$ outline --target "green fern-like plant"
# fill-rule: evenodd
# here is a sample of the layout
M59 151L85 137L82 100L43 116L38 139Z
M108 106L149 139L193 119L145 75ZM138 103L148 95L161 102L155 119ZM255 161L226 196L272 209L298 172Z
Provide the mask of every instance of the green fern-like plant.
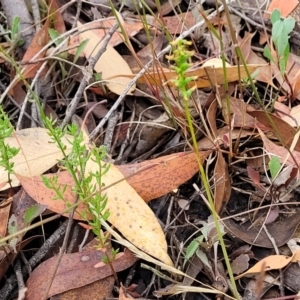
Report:
M88 224L95 235L99 243L97 248L102 249L107 248L107 236L102 233L101 226L101 219L106 221L109 216L109 212L106 208L107 200L106 194L102 192L103 186L102 178L109 170L109 164L104 162L106 151L104 146L99 147L93 146L88 150L84 140L83 133L78 131L78 127L74 124L70 125L64 130L57 126L54 121L44 116L42 118L51 138L57 145L59 149L63 154L64 158L62 163L72 177L74 184L73 191L78 199L77 203L85 202L86 206L86 210L82 212L82 217ZM44 184L49 188L55 191L55 199L67 201L64 197L64 193L66 186L59 184L56 177L50 178L42 175ZM66 147L62 138L67 135L73 138L68 139L72 146L71 152L68 156L65 151ZM97 170L87 173L86 170L87 165L90 160L94 162L97 167ZM74 203L67 203L68 207L73 207Z

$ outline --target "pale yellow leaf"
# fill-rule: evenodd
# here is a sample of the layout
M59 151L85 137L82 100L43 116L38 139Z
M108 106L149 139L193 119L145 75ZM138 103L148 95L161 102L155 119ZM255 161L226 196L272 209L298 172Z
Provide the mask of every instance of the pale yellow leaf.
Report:
M292 260L294 256L288 257L290 256L280 255L271 255L266 257L258 262L251 268L244 273L239 275L235 277L236 280L241 278L245 276L246 275L251 275L257 273L263 272L264 271L268 271L272 270L281 269L288 265Z
M161 227L158 222L156 217L152 211L142 198L137 193L127 182L122 174L115 165L110 165L109 170L102 178L102 182L107 186L111 186L104 191L107 195L108 199L106 208L110 211L109 222L115 226L123 235L127 239L133 244L140 249L165 263L166 264L172 266L173 264L167 253L167 243ZM87 162L86 171L87 173L91 172L95 173L98 168L97 164L91 159Z
M14 172L21 175L28 177L40 175L56 164L58 160L64 158L61 152L57 147L48 134L47 128L31 128L14 132L12 136L5 139L5 142L12 147L20 148L19 152L12 160L14 163ZM4 168L0 166L0 183L6 183L0 190L5 190L11 186L7 183L8 175ZM11 178L11 185L14 187L19 185L19 180L12 173ZM66 153L69 154L70 145L66 138L63 138L63 143L67 146ZM68 137L69 141L72 137Z
M97 62L95 66L95 71L101 74L101 78L108 83L106 85L108 89L118 95L120 95L131 80L127 76L132 76L133 74L130 68L126 62L118 52L111 46L107 45L106 51L102 54L100 58ZM80 42L87 40L89 40L83 51L84 54L87 59L96 54L102 46L102 37L97 35L92 29L87 31L83 31L79 34L79 38ZM135 89L135 85L130 89L130 93ZM83 26L78 21L78 26L81 27ZM119 76L121 74L126 76Z

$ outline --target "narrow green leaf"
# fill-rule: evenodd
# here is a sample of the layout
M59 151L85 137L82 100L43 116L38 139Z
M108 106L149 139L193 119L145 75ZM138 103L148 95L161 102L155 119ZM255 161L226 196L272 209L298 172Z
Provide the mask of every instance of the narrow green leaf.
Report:
M25 213L25 223L28 224L29 224L46 209L46 206L38 204L37 205L33 205L28 208Z
M263 55L271 61L275 63L275 62L270 49L268 45L266 45L264 49Z
M192 257L193 257L193 256L199 247L199 243L203 241L203 236L199 236L199 237L193 240L188 246L186 251L184 264L184 266L186 262Z
M279 19L280 21L280 11L277 9L275 9L272 13L270 17L271 19L272 25L274 25Z
M270 163L268 163L271 175L271 179L274 180L276 177L281 167L281 164L279 158L276 156L272 156L272 157L269 162Z
M20 32L20 18L18 17L14 17L12 23L11 29L11 33L12 39Z
M82 42L80 44L77 48L74 59L74 62L73 60L74 64L78 59L80 55L83 51L89 41L89 39L85 40Z
M53 40L59 37L60 36L59 32L54 29L50 28L49 27L48 32L49 34L51 39ZM56 46L57 46L63 42L63 39L62 38L55 41Z

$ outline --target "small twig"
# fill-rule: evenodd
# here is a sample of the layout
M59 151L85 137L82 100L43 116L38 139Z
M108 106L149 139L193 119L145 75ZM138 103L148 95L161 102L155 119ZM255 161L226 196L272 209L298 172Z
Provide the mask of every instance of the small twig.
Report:
M72 116L75 112L79 102L85 89L89 82L89 80L92 75L92 69L93 71L95 65L99 59L106 50L106 48L113 34L117 29L119 25L117 23L113 25L113 26L108 32L103 40L103 42L102 46L96 55L90 58L88 62L88 73L89 75L86 74L81 82L79 87L71 103L64 119L62 122L61 127L65 127L70 120Z
M126 135L126 138L124 142L121 146L117 160L121 160L124 151L128 144L129 144L130 140L130 135L133 124L134 118L135 120L136 110L136 100L135 98L133 105L132 112L129 123ZM132 143L132 140L131 141Z
M27 269L29 275L30 273L31 275L32 269L32 267L30 265L23 252L21 250L20 255L20 257Z
M20 259L17 259L14 266L14 270L16 275L18 286L19 293L18 300L22 300L25 299L25 293L27 290L24 283L24 280L22 272L21 263Z
M174 203L174 197L172 194L168 208L167 214L167 218L164 230L164 232L167 232L169 225L170 227L171 218L171 214Z
M117 126L115 136L116 137L113 142L112 145L110 152L113 153L115 149L117 144L118 144L118 138L120 134L121 130L121 126ZM124 113L124 105L121 105L121 108L119 113L119 117L118 121L121 122L122 122ZM122 143L120 151L122 150L122 145L123 145ZM117 157L120 157L120 153L119 156ZM118 158L115 160L116 161Z
M84 238L82 240L81 244L79 246L79 251L77 252L82 252L84 246L89 236L90 231L88 228L85 232Z
M258 23L249 17L248 17L244 14L233 7L231 6L229 9L235 14L243 19L248 23L256 27L257 28L264 29L264 26L259 23ZM271 30L269 29L266 30L269 32L271 32ZM254 18L253 15L252 17Z
M107 153L109 153L110 155L112 141L113 137L113 134L116 126L119 119L119 114L116 112L114 112L108 122L108 124L105 135L103 144L106 148Z
M75 252L75 248L77 245L77 244L79 233L80 226L77 223L74 227L72 234L72 236L70 240L70 243L66 252L69 253Z
M39 8L39 4L37 0L30 0L32 10L32 14L34 19L35 31L35 32L37 35L41 28L41 21ZM31 106L31 112L33 119L39 119L38 118L38 110L37 105L34 101ZM37 127L37 125L35 121L33 120L31 122L31 128ZM41 80L38 80L37 83L36 89L39 90L39 86L41 85ZM39 94L41 93L36 93L37 96L41 95Z
M77 9L75 18L72 25L72 29L76 28L77 24L77 22L78 22L82 7L82 0L77 0Z
M32 10L32 14L34 19L34 22L36 33L37 34L41 28L41 20L40 16L39 5L37 0L30 0Z
M36 103L34 103L36 102L32 103L31 108L31 114L33 118L33 119L31 122L31 128L33 128L37 127L37 125L35 121L34 121L36 118L37 120L39 116L38 113L38 109ZM41 83L41 82L42 81L38 80L35 90L35 94L39 97L40 93L40 91L39 87Z
M9 94L7 96L10 101L20 110L21 110L21 107L19 103ZM37 120L33 119L32 115L31 117L25 110L24 115L25 116L31 120L33 120L38 123L39 126L42 126L41 122L40 122ZM6 88L4 84L0 81L0 88L4 91Z

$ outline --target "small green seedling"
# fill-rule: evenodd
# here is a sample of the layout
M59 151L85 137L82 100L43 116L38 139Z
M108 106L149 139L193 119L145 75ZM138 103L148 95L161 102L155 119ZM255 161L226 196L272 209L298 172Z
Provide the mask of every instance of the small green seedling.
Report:
M17 46L20 47L24 44L24 42L20 37L20 18L18 17L14 17L13 20L11 30L11 38L12 44Z
M291 17L282 20L280 14L279 10L275 9L271 14L272 30L272 39L274 43L277 54L277 60L273 56L270 48L267 44L264 49L264 56L274 63L278 65L280 71L282 76L285 74L286 70L287 63L290 52L289 38L290 38L289 34L291 33L295 25L295 19Z
M281 168L281 164L279 158L276 156L272 156L272 157L269 162L270 163L268 163L272 181L274 181L279 172Z

